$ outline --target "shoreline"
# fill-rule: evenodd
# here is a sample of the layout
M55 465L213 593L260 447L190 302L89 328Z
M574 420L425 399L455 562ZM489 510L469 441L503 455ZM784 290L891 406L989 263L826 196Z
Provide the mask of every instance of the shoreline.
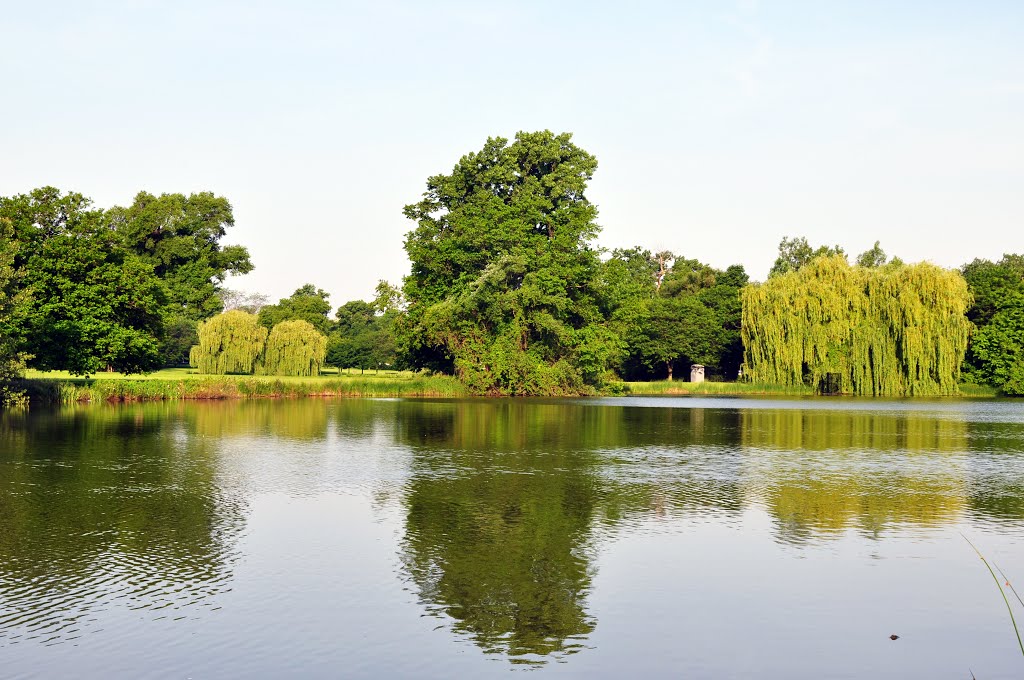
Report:
M24 392L31 405L51 406L81 403L116 403L158 401L212 401L244 399L410 397L423 398L457 398L474 396L455 377L392 373L383 375L330 375L304 378L265 376L202 376L190 374L167 377L128 377L103 375L86 378L29 376L16 381L15 388ZM810 388L730 382L707 382L699 383L658 381L642 383L615 383L603 392L578 396L647 396L651 397L692 396L816 396ZM993 398L998 396L996 389L973 385L963 385L959 394L944 396L958 398ZM931 396L909 397L909 399L936 398Z

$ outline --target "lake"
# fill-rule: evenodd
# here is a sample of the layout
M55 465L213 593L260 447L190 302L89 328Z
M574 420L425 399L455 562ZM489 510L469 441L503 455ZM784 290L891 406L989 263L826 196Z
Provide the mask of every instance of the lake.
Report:
M1020 678L1024 661L1000 588L1024 625L1024 606L991 576L967 538L1024 593L1024 401L692 398L558 400L291 400L103 405L0 415L0 675L7 677L480 677L527 671L539 676L735 678Z

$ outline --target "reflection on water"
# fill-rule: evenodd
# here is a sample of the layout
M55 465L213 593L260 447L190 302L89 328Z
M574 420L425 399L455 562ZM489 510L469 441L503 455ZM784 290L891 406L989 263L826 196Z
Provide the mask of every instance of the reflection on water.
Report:
M201 627L219 666L200 666L238 674L224 640L244 638L246 620L292 618L296 602L273 598L286 585L315 597L336 587L337 574L312 569L304 582L289 581L289 569L261 568L277 515L294 517L322 540L312 553L313 566L342 558L354 571L390 555L396 573L357 594L366 618L395 615L410 622L425 614L447 632L430 631L421 643L378 640L379 647L360 651L323 643L306 654L327 664L339 655L366 653L365 675L379 674L399 654L439 657L438 672L456 663L439 645L468 641L491 657L550 670L547 660L561 660L567 668L620 642L597 643L603 626L642 625L644 614L625 601L600 611L596 602L616 602L617 592L600 590L606 553L622 542L681 547L674 558L697 566L709 558L691 536L713 528L720 549L753 551L745 558L766 563L844 544L876 556L884 545L911 547L972 531L1010 537L1005 551L1024 541L1024 407L1012 402L880 402L829 400L610 399L551 401L492 400L438 401L268 401L106 406L0 416L0 649L18 650L25 669L41 662L34 647L106 639L105 625L115 626L122 651L169 633L156 624ZM363 555L349 547L371 528L348 514L322 516L323 508L345 497L364 504L379 524L394 529L392 542L362 544ZM356 626L329 609L312 621L318 630ZM187 644L161 663L191 669ZM732 585L705 575L705 588L727 594ZM724 646L717 673L736 671ZM756 591L735 607L755 607L766 591ZM387 584L405 586L413 599L406 604ZM687 590L681 582L665 582L666 597ZM217 622L230 620L231 638L218 637ZM344 528L346 539L331 542L332 527ZM689 619L664 622L668 632Z
M194 608L211 606L211 597L224 587L230 574L230 547L243 517L238 500L220 495L213 482L216 461L208 441L195 437L180 437L182 427L159 410L77 409L53 414L33 414L27 423L7 424L0 430L0 446L4 452L0 469L0 621L0 642L75 640L96 627L98 612L112 608L148 611L153 618L189 616Z
M497 405L484 403L432 405L409 418L403 411L400 433L413 449L412 476L407 488L407 529L402 558L418 588L420 599L432 611L452 618L456 630L469 634L486 652L507 652L515 661L536 662L540 656L576 652L594 625L584 603L590 584L588 553L589 531L597 495L593 456L571 445L561 433L566 429L560 408L549 406L529 407L515 402Z

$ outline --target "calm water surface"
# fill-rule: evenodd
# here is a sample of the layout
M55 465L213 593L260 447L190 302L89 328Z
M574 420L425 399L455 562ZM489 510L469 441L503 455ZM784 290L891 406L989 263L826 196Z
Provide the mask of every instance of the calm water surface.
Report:
M9 677L478 677L520 672L578 677L953 678L1020 678L1024 661L998 588L963 536L1024 586L1024 402L622 398L566 401L313 400L101 406L0 417L0 676Z

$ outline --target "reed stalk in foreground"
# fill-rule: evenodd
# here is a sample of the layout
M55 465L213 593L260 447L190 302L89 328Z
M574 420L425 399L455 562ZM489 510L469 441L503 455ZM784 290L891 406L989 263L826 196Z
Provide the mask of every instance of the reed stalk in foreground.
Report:
M1024 642L1022 642L1018 627L1013 614L1011 605L999 580L988 561L979 550L965 535L961 533L962 536L974 550L985 565L994 580L1007 607L1022 654L1024 656ZM1004 578L1009 586L1009 581ZM1015 589L1013 594L1017 595ZM1021 600L1018 594L1018 600Z

